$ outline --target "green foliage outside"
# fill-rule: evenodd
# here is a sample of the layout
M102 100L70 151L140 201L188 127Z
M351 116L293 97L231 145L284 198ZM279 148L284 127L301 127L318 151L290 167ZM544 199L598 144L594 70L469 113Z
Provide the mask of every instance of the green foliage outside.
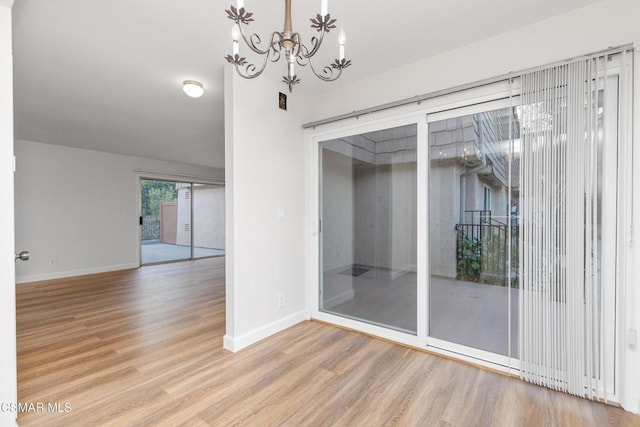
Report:
M461 280L478 282L480 279L480 269L481 271L480 255L481 243L476 239L469 238L464 231L460 231L460 235L458 237L457 272L457 279Z
M149 216L159 216L159 206L161 201L165 201L172 202L177 200L178 193L175 183L163 181L146 180L142 180L141 191L142 195L141 199L142 203L142 215L146 217Z
M477 239L471 239L461 230L458 243L457 274L457 279L501 286L505 286L510 282L507 280L508 268L507 270L508 260L507 255L508 251L506 239L502 236L495 234L490 237L481 241ZM511 246L511 270L514 272L511 286L518 288L519 252L519 248L517 244Z
M502 286L506 286L508 283L507 277L508 273L508 243L504 236L500 236L496 234L487 239L483 244L481 259L481 268L482 270L480 279L484 283L492 284ZM519 248L517 243L511 245L511 271L515 272L512 285L514 287L518 287L518 278L517 274L519 266Z
M481 258L481 265L482 271L480 279L484 283L504 286L507 272L507 252L506 243L504 237L494 234L483 242L483 248Z

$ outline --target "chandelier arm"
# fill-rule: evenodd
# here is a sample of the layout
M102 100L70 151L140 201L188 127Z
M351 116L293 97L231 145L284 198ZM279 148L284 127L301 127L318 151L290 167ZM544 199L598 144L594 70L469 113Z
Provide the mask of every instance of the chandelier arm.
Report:
M268 47L264 50L258 47L258 46L262 41L258 34L253 34L249 37L247 37L244 31L242 23L238 21L238 25L242 38L247 46L255 53L262 55L267 55L271 50L274 44L275 43L280 41L283 36L281 32L275 31L272 34L270 38L271 42Z
M308 59L316 54L320 47L323 41L325 31L322 31L319 39L315 36L311 38L312 49L310 50L304 45L300 39L299 33L294 33L293 38L297 44L305 49L300 49L299 55L302 55L306 59ZM303 52L306 51L306 53Z
M282 33L276 31L271 34L271 42L268 50L269 54L267 57L273 57L270 62L276 62L280 59L281 55L281 47Z
M244 66L244 72L243 72L240 64L236 62L234 65L238 74L242 77L246 79L253 79L261 75L265 69L270 55L263 55L264 59L263 60L262 66L258 69L254 64L250 63ZM258 71L254 71L257 69Z
M314 74L321 80L329 82L337 80L342 74L343 68L333 68L330 66L323 66L321 73L317 72L312 62L311 58L306 58L311 69Z
M278 47L277 48L275 47L271 50L271 54L266 57L271 57L273 58L269 60L272 62L278 62L281 56L281 50L279 45L273 45Z
M307 66L310 61L310 57L313 56L309 54L309 50L306 45L300 42L296 44L297 49L296 54L296 62L301 66Z
M299 53L296 58L296 62L301 66L309 65L313 73L319 78L324 81L330 82L337 80L341 76L342 72L345 67L335 67L333 64L331 65L324 66L319 73L314 66L311 57L314 55L311 55L308 47L300 42L299 47Z

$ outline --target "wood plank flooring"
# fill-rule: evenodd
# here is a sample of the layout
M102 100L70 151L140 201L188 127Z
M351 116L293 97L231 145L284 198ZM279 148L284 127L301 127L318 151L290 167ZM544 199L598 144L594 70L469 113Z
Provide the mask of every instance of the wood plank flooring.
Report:
M213 425L362 426L394 425L409 426L604 426L640 425L640 418L616 408L557 393L510 378L316 322L304 322L235 354L222 350L224 327L224 258L145 267L135 270L17 285L18 364L19 402L44 403L44 411L21 412L19 419L20 426L128 426L132 425L201 426ZM60 403L60 412L48 412L47 403Z

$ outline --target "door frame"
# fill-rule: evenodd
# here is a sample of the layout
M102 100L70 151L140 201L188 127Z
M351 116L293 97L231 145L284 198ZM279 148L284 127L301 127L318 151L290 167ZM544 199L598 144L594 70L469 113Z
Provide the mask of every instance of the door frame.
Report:
M427 142L428 129L427 116L463 107L473 108L476 104L484 104L510 98L514 86L504 80L493 84L472 88L467 90L364 116L327 124L317 129L308 129L305 136L306 142L306 150L307 189L306 208L309 230L306 243L307 265L307 308L311 318L362 332L440 355L465 361L498 371L517 375L519 371L513 362L510 367L501 360L487 360L485 353L469 356L455 347L442 348L439 342L427 340L428 322L428 268L429 252L427 235L428 219L428 147ZM417 124L417 234L417 335L412 335L356 320L319 311L320 259L321 232L320 227L320 142L327 140L410 124Z
M15 300L16 294L14 253L15 255L14 171L15 165L13 123L13 77L12 54L12 10L13 0L0 0L0 161L3 165L0 170L0 202L3 208L0 226L0 306L0 370L0 406L0 421L0 425L16 425L17 411L5 405L17 403L17 354L16 331L16 311Z

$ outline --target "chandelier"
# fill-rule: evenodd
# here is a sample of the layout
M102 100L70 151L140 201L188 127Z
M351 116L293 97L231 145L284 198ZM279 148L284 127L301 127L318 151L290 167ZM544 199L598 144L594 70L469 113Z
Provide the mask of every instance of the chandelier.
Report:
M251 79L258 77L266 68L268 61L277 62L283 53L287 63L287 75L283 77L282 82L287 84L291 93L294 85L299 84L301 80L295 73L295 64L302 66L308 65L315 75L323 81L336 81L341 75L343 70L351 65L351 61L344 58L345 35L343 29L339 30L339 56L329 65L325 66L318 72L311 59L319 50L325 34L336 28L336 19L332 19L328 11L328 0L321 0L321 12L311 19L311 27L321 34L312 37L309 46L302 43L299 33L293 32L291 17L291 0L285 0L285 11L284 28L282 32L275 31L271 34L268 45L264 48L260 47L262 40L257 34L246 36L244 27L254 20L253 15L244 8L244 0L237 0L236 7L232 6L226 12L229 18L235 22L232 29L233 49L233 54L225 57L228 62L234 65L236 70L241 77ZM252 52L263 57L262 64L257 66L248 62L247 58L239 55L239 42L240 36Z

